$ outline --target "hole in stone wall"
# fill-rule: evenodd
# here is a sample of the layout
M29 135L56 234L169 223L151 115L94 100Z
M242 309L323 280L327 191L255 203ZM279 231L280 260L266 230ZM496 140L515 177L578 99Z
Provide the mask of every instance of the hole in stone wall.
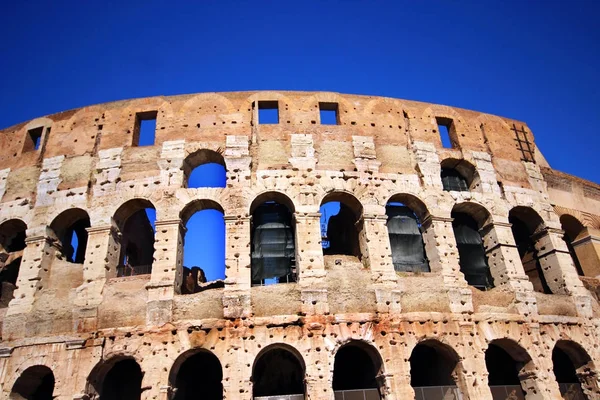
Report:
M12 300L17 281L22 258L23 251L26 245L25 242L27 225L22 221L17 219L5 221L0 227L0 308L7 307L10 300Z
M438 387L436 391L445 393L455 391L457 386L454 376L458 363L458 359L453 350L438 342L429 340L418 344L413 350L410 359L411 386L419 393L424 394L427 399L428 389L422 390L419 388L428 387Z
M187 188L216 187L226 188L226 181L227 177L226 170L225 161L222 155L214 151L205 149L201 149L191 154L184 160L183 167L185 184Z
M133 146L150 146L155 144L155 135L157 123L157 111L148 111L144 112L136 113L134 130L133 137Z
M86 211L78 208L74 208L65 211L60 214L54 219L50 225L60 244L62 254L68 262L80 264L84 264L88 235L86 228L90 228L90 220Z
M453 120L449 118L440 117L436 117L436 120L442 144L444 148L451 148L455 147L455 145L451 138L451 134L454 133L454 127Z
M258 101L258 124L279 124L279 116L278 101Z
M151 273L154 252L154 245L156 213L153 205L149 201L140 199L134 199L123 204L115 214L114 218L118 225L121 232L119 265L117 267L117 276L128 276L148 274Z
M323 125L340 125L339 112L339 108L338 103L326 102L319 102L320 124Z
M35 151L39 150L44 127L39 127L32 129L28 130L23 149L23 152Z
M143 374L137 362L132 359L124 359L114 364L111 369L107 372L103 382L100 394L101 399L141 399L141 387Z
M320 207L321 219L321 234L323 251L324 255L347 255L361 257L361 251L359 239L359 232L360 228L358 223L362 216L362 205L353 197L344 193L334 193L325 197L322 202Z
M347 391L361 390L367 391L359 394L363 396L357 398L380 398L379 388L383 382L378 378L382 371L382 364L379 356L373 348L366 344L356 341L352 341L338 349L335 357L332 386L336 395L352 395L352 393Z
M561 226L564 232L563 240L564 240L571 255L574 264L578 273L578 275L583 276L585 275L581 264L576 251L572 243L577 239L579 235L583 232L585 228L577 218L567 214L560 216Z
M503 348L492 343L485 352L485 359L488 372L488 383L494 399L506 398L525 399L525 394L521 387L521 382L519 378L519 373L520 369L518 363Z
M222 367L217 357L213 354L207 351L201 351L186 358L176 372L176 376L171 378L172 385L175 393L174 400L191 400L200 398L208 400L223 400L223 389L222 382L223 376ZM177 365L178 361L174 364Z

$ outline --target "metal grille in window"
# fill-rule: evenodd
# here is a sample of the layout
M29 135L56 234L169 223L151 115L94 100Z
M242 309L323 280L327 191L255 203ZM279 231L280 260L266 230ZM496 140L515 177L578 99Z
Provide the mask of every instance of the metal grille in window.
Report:
M522 155L522 161L530 162L535 163L533 151L533 145L529 140L527 132L522 125L520 131L514 123L511 129L515 134L515 140L517 143L517 148L521 151Z
M441 175L443 186L444 191L468 191L469 189L466 179L457 171L453 169L447 168L442 168Z

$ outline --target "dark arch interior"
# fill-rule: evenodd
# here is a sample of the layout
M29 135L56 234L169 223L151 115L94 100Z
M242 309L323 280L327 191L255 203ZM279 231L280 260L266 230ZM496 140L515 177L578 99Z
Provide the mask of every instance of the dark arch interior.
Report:
M401 203L391 202L386 205L386 214L388 218L387 225L391 248L393 264L396 271L418 272L429 272L430 270L428 261L426 255L421 230L421 223L415 213L408 207Z
M533 233L529 224L521 218L515 215L511 212L509 218L513 235L518 249L525 272L528 276L533 286L535 291L550 294L552 293L547 283L538 257L538 253L535 247L535 243L532 237Z
M299 394L304 394L304 368L298 357L290 351L280 348L274 348L263 353L257 360L254 366L252 377L253 383L253 397L266 396L275 396Z
M220 363L216 356L211 353L202 351L191 356L182 363L177 373L175 380L175 388L176 388L174 400L191 400L201 398L205 400L223 400L222 372L222 368Z
M296 282L294 225L291 212L286 205L273 201L266 201L255 208L252 214L251 241L251 266L252 284L257 285L273 283Z
M345 202L332 200L322 203L320 211L322 216L321 219L322 225L321 230L324 255L348 255L360 258L359 234L357 224L358 216L355 210ZM328 215L329 210L335 209L337 204L340 211L333 215Z
M556 377L557 383L579 383L576 373L575 367L570 357L564 351L557 347L555 347L552 354L553 368L554 373Z
M453 386L456 384L452 376L457 364L457 360L450 357L450 355L446 354L435 347L430 345L421 343L416 346L412 352L410 359L411 371L411 386L416 387L441 386Z
M493 281L488 264L482 239L479 231L477 222L469 215L461 212L452 212L451 216L453 219L452 225L456 240L459 256L460 270L463 273L468 284L482 290L493 287Z
M353 344L349 344L340 348L335 356L333 380L333 390L336 391L362 389L371 389L378 388L377 377L381 368L380 362L375 358L363 347Z
M13 297L13 293L16 287L20 266L22 259L22 255L21 251L25 248L26 228L26 224L19 220L10 220L0 226L0 243L4 251L0 252L0 308L6 307Z
M580 233L585 229L583 225L574 217L570 215L562 215L560 218L561 226L564 232L565 232L563 238L565 242L570 253L577 271L580 276L585 276L580 262L576 252L572 244L577 238Z
M441 168L441 177L443 186L443 190L448 191L469 191L469 186L467 180L460 172L453 168Z
M488 370L488 381L490 386L505 385L520 385L520 380L518 375L519 367L516 361L501 347L492 343L486 351L485 356L486 366Z
M121 235L120 263L117 269L118 276L126 276L147 274L151 273L154 251L154 221L150 219L149 215L154 215L154 209L149 202L143 203L133 204L134 208L130 211L129 216L123 218L123 222L119 222L122 216L114 218L121 224Z
M59 239L62 247L62 253L69 262L80 264L84 263L88 237L88 233L86 229L90 227L90 221L88 217L79 219L67 226L66 229L61 230Z
M126 359L116 363L107 373L102 384L102 389L100 393L100 399L113 400L139 400L141 396L141 386L143 374L139 366L135 360L131 359Z
M25 370L17 380L13 386L11 394L16 394L27 400L49 400L53 399L53 394L55 382L54 376L51 370L44 366L34 366Z

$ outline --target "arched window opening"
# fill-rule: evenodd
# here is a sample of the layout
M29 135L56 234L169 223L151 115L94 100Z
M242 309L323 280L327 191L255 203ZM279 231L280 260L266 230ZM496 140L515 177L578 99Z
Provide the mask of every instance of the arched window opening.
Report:
M185 294L196 293L207 289L224 287L225 271L225 227L223 211L217 203L204 200L198 200L187 206L181 214L181 218L185 225L183 263L183 276L181 293Z
M324 255L346 255L361 258L361 251L359 239L359 233L362 229L362 206L358 200L351 195L344 193L336 192L328 195L323 199L320 209L321 217L321 231L323 251Z
M465 177L462 176L457 170L448 168L442 168L441 173L442 182L444 191L469 191L469 186Z
M391 249L393 263L395 271L414 272L429 272L430 270L425 251L421 228L421 222L416 214L410 208L399 202L389 202L386 207L386 213L388 217L387 225Z
M351 341L343 346L337 351L334 363L333 382L332 384L336 399L351 398L382 399L381 388L385 385L382 368L382 361L375 349L364 343L357 341Z
M223 156L217 152L205 149L201 149L189 155L184 161L183 166L185 183L185 187L190 188L215 187L225 188L226 184L226 171L225 162Z
M38 365L27 368L19 377L14 384L9 397L10 400L50 400L54 398L53 393L54 392L55 380L53 373L48 367Z
M202 350L200 351L182 355L176 362L171 373L170 381L174 395L173 400L192 400L200 398L207 400L223 400L223 387L222 383L223 375L221 363L215 355L207 351Z
M288 283L297 281L297 276L295 250L295 243L293 215L293 205L289 199L283 195L274 193L268 193L256 199L251 208L252 217L251 224L251 271L252 285L266 285L278 283Z
M60 251L65 260L72 263L83 264L85 259L85 255L88 237L88 233L86 229L90 227L90 220L86 211L78 208L74 208L63 212L56 217L52 222L50 226L58 241Z
M143 375L140 367L136 361L128 358L117 362L108 370L104 376L99 393L99 400L139 400L141 397L141 387Z
M524 270L533 286L534 290L541 293L551 294L552 292L549 287L546 280L542 269L533 237L543 226L543 222L537 213L531 209L526 207L516 207L509 212L509 220L514 238L520 255Z
M459 255L460 270L463 273L468 284L482 290L486 290L493 287L493 281L485 252L481 235L479 231L477 222L469 215L461 212L453 211L451 215L453 219L452 225L457 244L457 248Z
M459 372L457 367L459 359L455 352L450 348L438 342L431 340L419 343L413 350L410 359L411 371L411 385L415 391L417 399L458 399L463 398L459 392L457 381Z
M593 397L598 391L597 371L588 353L577 343L567 340L559 340L554 347L552 355L553 369L563 399L586 400Z
M578 237L585 229L582 223L574 217L567 214L565 214L560 217L561 226L564 232L563 240L564 240L571 255L572 259L577 271L580 276L584 276L585 275L573 244L578 238Z
M156 214L154 207L149 201L140 199L135 199L129 201L120 207L115 214L114 218L121 232L119 265L117 267L117 276L121 277L126 276L142 275L151 273L154 251L154 245Z
M12 299L18 277L22 256L26 245L25 240L27 226L22 220L14 219L4 222L0 227L0 308L7 307L9 303Z
M284 347L277 346L265 349L257 358L254 365L252 374L253 390L253 398L266 400L271 396L281 396L286 400L304 400L305 396L305 386L304 382L305 374L305 369L304 364L299 355L295 352Z
M525 355L525 359L517 361L500 345L490 343L485 355L486 366L488 371L488 383L494 400L517 399L525 399L525 393L522 388L520 374L529 357L524 350L520 349Z

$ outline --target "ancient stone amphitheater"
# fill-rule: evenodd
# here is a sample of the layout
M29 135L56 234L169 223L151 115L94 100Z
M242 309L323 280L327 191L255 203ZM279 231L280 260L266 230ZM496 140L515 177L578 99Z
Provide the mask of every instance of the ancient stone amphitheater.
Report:
M450 107L388 98L320 92L285 92L265 91L144 98L91 106L39 118L0 131L0 271L1 289L0 391L2 399L342 399L600 399L597 365L600 361L598 282L600 271L600 185L551 169L539 150L530 129L524 122ZM185 227L192 215L208 208L223 215L225 250L220 280L207 279L202 266L184 265ZM188 180L195 169L213 163L226 169L225 187L192 187ZM324 218L327 202L339 210ZM148 134L143 127L154 120L157 127ZM155 209L156 221L152 223L146 210Z

